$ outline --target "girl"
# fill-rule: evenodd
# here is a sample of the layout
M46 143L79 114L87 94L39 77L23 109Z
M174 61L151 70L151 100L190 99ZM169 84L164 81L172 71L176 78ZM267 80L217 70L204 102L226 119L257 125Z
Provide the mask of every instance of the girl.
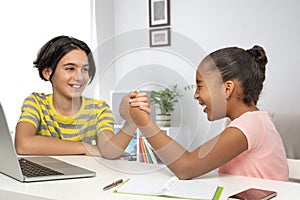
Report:
M22 154L40 154L44 155L79 154L103 156L107 158L113 159L121 156L131 139L136 129L136 125L128 120L118 134L114 134L114 117L108 105L105 101L81 96L84 89L94 78L96 69L92 53L90 49L84 42L74 38L66 36L58 36L47 42L40 50L34 63L34 67L38 69L40 77L44 80L51 82L53 94L33 93L26 98L22 107L22 112L16 127L15 145L17 153Z
M265 79L265 66L267 63L267 59L264 49L259 46L255 46L248 50L235 47L223 48L212 53L203 59L199 65L196 74L196 89L194 97L204 109L203 110L206 114L209 121L211 121L227 117L231 119L231 123L217 136L201 145L192 152L187 151L175 141L162 132L151 120L148 114L135 107L135 102L140 99L135 92L130 95L130 102L129 111L132 118L146 137L158 155L173 172L181 179L188 179L196 177L218 168L220 173L286 181L288 180L288 169L285 151L280 137L272 121L267 112L261 111L256 105L263 87L263 83Z

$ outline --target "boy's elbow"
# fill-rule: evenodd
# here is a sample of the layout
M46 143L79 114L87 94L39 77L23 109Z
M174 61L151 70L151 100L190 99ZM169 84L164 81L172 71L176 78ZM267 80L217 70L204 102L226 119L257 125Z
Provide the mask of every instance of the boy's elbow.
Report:
M31 154L32 148L32 143L29 141L33 141L30 139L28 139L17 137L16 136L14 144L15 148L17 154L22 155L26 155Z
M113 154L114 153L106 152L101 152L102 157L108 159L113 160L118 158L120 157Z
M106 149L102 147L99 147L99 151L100 151L102 157L108 159L112 160L120 158L121 154L118 152L113 151L115 150Z
M29 146L23 143L20 144L15 144L16 153L20 155L23 155L30 154L30 148L28 147Z

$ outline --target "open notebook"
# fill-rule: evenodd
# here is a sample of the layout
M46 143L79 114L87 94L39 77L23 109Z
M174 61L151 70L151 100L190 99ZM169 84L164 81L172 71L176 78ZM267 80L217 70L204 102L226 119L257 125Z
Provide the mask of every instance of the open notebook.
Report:
M175 176L164 182L154 178L150 180L143 177L128 179L116 189L115 188L114 193L132 194L136 195L155 196L159 196L175 198L192 199L218 200L222 192L223 188L217 184L203 181L199 179L185 180L180 180Z
M92 177L96 175L96 173L92 171L76 166L70 164L54 158L46 156L40 156L38 157L30 156L19 158L16 153L10 132L8 126L2 105L0 104L0 164L0 172L6 175L23 182L42 181L51 180L66 179L75 178Z

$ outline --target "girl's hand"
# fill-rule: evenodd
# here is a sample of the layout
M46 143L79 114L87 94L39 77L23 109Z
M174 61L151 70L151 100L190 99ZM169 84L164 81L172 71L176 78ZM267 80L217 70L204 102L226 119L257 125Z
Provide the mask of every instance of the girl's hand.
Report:
M150 103L146 92L138 92L134 91L136 92L131 92L129 95L130 99L129 101L131 106L134 107L138 107L142 110L143 110L149 114L151 113Z

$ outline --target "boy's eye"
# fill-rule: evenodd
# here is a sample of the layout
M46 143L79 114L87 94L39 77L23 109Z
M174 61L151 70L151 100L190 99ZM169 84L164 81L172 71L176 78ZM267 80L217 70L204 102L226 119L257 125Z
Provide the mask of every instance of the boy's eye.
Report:
M88 67L84 67L83 66L82 71L89 71L89 68Z
M66 70L70 71L74 70L74 67L67 67Z

